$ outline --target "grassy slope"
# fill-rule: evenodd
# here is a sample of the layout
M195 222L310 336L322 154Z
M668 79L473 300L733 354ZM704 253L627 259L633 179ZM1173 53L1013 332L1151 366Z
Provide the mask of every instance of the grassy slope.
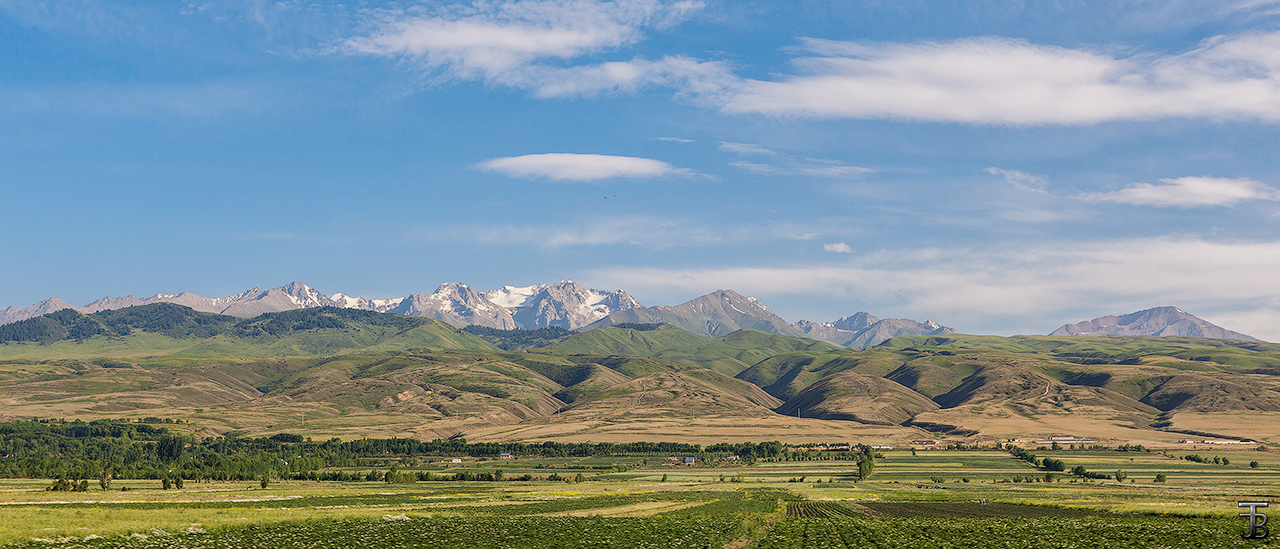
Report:
M663 325L653 330L639 330L613 327L590 330L551 345L548 349L574 353L608 354L650 356L687 364L698 365L732 376L763 360L780 353L800 351L823 352L839 349L830 343L746 329L716 338L704 337L670 325Z

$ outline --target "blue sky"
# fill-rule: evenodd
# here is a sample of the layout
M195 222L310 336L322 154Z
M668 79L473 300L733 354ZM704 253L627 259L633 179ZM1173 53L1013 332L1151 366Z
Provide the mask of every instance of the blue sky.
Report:
M970 333L1046 333L1064 323L1172 304L1231 329L1280 342L1280 131L1280 0L879 2L555 1L427 3L0 1L0 254L6 264L0 304L24 306L54 295L78 305L106 295L186 291L218 296L300 280L324 292L385 299L459 280L479 289L570 279L601 289L623 288L647 305L672 305L723 287L756 296L786 319L830 320L859 311L937 321Z

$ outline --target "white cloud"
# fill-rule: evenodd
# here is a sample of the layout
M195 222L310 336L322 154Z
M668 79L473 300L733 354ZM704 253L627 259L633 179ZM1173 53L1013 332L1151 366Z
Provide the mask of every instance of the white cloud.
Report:
M342 47L348 53L410 59L448 79L480 80L532 91L538 97L561 97L631 90L644 85L666 85L691 93L715 93L729 74L724 64L697 60L682 56L665 56L657 60L637 59L566 67L555 64L616 49L641 41L645 29L664 29L678 23L703 6L699 1L621 0L606 2L593 0L525 0L501 2L478 1L470 5L451 5L428 15L413 16L401 11L385 12L368 34L346 40Z
M455 4L430 15L413 17L400 12L388 13L374 31L367 36L349 39L345 46L356 52L386 56L407 56L418 58L428 65L447 67L463 77L478 75L492 77L506 70L541 59L568 59L636 42L641 36L640 29L673 8L654 1L624 1L607 3L588 0L477 2L469 6Z
M774 80L743 79L729 65L680 55L585 63L579 59L614 52L642 41L648 30L663 30L688 18L702 3L653 0L525 0L451 5L430 10L384 11L367 32L344 41L340 49L347 53L409 60L441 79L477 80L524 90L542 98L592 96L658 86L673 89L678 97L731 113L752 113L786 117L892 119L987 124L1040 125L1081 125L1107 121L1191 117L1280 121L1280 32L1256 32L1213 37L1184 52L1116 54L1100 50L1074 49L997 37L980 37L933 43L857 43L809 38L801 40L795 74Z
M823 249L826 251L838 253L851 253L854 251L850 246L843 242L837 243L827 243L823 245Z
M723 152L727 152L744 156L750 156L754 155L761 156L775 156L777 153L769 149L753 144L729 142L722 142L718 145L717 149Z
M678 143L683 144L696 142L694 141L696 140L674 137L658 137L650 139L650 141L662 141Z
M1128 188L1106 193L1093 193L1081 195L1084 200L1148 206L1188 208L1210 206L1230 206L1246 200L1280 200L1280 191L1256 181L1245 178L1236 179L1205 177L1183 177L1171 179L1161 179L1162 185L1140 183Z
M1003 38L972 38L948 42L916 44L871 44L805 39L802 50L809 55L796 61L800 74L775 81L743 80L722 98L722 108L728 112L819 118L879 118L987 124L1088 124L1113 120L1140 120L1170 117L1194 117L1280 120L1280 32L1220 36L1204 41L1194 50L1174 55L1137 55L1122 57L1094 51L1056 47Z
M1005 170L991 167L984 170L988 173L1001 176L1009 184L1021 190L1043 194L1047 194L1046 188L1048 184L1047 180L1043 177L1038 175L1016 170Z
M744 162L731 162L730 165L744 170L762 174L779 175L793 175L832 178L845 178L861 176L875 171L868 168L853 166L833 161L809 159L805 161L794 161L788 162L784 165L778 165Z
M827 264L679 269L633 267L595 270L588 278L599 287L624 287L634 295L697 295L716 288L730 288L760 297L804 295L849 301L851 310L891 310L916 318L930 318L972 333L1048 332L1063 324L1107 314L1126 313L1154 306L1176 305L1195 314L1216 318L1267 318L1267 323L1237 324L1231 328L1264 339L1280 342L1280 321L1250 312L1280 309L1280 242L1211 242L1181 237L1091 242L1050 242L990 247L899 250L850 257L846 265Z
M480 169L501 173L512 177L546 179L558 181L592 181L614 178L647 178L677 175L695 175L692 170L677 168L665 162L646 158L592 154L548 153L491 159L476 165Z

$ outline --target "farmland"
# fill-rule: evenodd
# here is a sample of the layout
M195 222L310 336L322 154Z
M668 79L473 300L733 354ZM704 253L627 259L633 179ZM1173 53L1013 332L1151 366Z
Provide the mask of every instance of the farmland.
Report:
M629 457L542 458L438 460L424 458L400 471L448 473L504 470L506 478L529 473L535 480L519 482L324 482L275 480L265 489L255 482L191 482L182 489L163 490L154 479L117 480L108 491L94 486L89 492L47 492L48 481L13 479L0 481L0 543L15 547L723 547L936 547L991 546L1060 547L1069 542L1078 547L1269 547L1271 541L1243 541L1235 502L1247 499L1272 500L1280 493L1280 456L1254 450L1217 451L1230 465L1189 461L1172 452L1043 451L1039 454L1100 471L1127 470L1127 481L1090 480L1060 472L1048 483L1044 473L1004 450L885 450L878 459L871 479L858 481L854 463L828 459L832 453L811 450L789 454L791 458L746 465L722 460L686 466L664 459ZM1152 482L1162 472L1167 482Z

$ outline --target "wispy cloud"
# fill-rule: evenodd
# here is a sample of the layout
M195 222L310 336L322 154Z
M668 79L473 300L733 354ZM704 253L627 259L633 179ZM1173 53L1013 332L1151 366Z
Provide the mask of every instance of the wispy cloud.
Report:
M580 60L635 45L650 31L666 29L703 7L701 3L642 0L603 2L591 0L526 0L453 5L425 11L384 11L367 32L343 42L341 52L408 60L443 79L477 80L530 91L536 97L588 96L662 86L693 102L727 112L821 119L859 118L1018 125L1079 125L1110 121L1186 117L1280 121L1280 32L1245 33L1212 37L1188 51L1173 53L1138 52L1122 55L1098 50L1059 47L1000 37L979 37L932 43L862 43L806 38L795 48L797 72L772 80L743 79L726 63L680 55L601 62ZM1269 5L1258 1L1250 9Z
M501 173L512 177L532 179L547 179L555 181L593 181L615 178L649 178L680 175L685 176L697 174L693 170L675 167L665 162L646 158L592 154L548 153L491 159L476 165L479 169Z
M695 142L695 140L675 137L657 137L655 138L651 138L650 141L662 141L678 143L682 144Z
M631 245L654 249L679 247L757 245L764 243L812 240L821 236L849 233L846 220L819 220L813 224L786 222L711 223L701 220L640 215L601 217L589 216L554 224L488 224L424 229L409 233L409 239L430 241L466 241L499 247L512 246L534 246L549 249L614 245Z
M691 295L726 287L763 298L802 295L846 300L854 307L866 310L889 309L921 318L930 318L972 332L1033 329L1047 333L1059 325L1107 314L1122 313L1160 305L1178 305L1194 313L1230 317L1233 311L1280 311L1280 281L1273 274L1280 271L1280 242L1211 242L1198 239L1168 237L1164 238L1085 242L1062 241L972 248L907 249L851 256L844 265L819 264L696 268L602 268L589 273L592 284L626 288L635 295ZM1259 325L1233 325L1232 329L1280 342L1280 326L1272 322Z
M1160 185L1138 183L1131 187L1112 192L1083 194L1079 197L1087 201L1108 202L1136 205L1185 208L1219 206L1231 206L1244 201L1255 200L1280 200L1280 190L1247 178L1234 179L1206 177L1182 177L1171 179L1162 179Z
M779 164L766 164L737 161L729 164L743 170L762 174L779 175L791 175L830 178L845 178L861 176L875 171L872 169L840 163L835 161L810 159L798 161L794 160Z
M857 43L805 38L799 51L807 54L795 61L801 73L775 81L743 80L722 101L724 111L813 118L880 118L984 124L1044 125L1049 124L1089 124L1113 120L1141 120L1170 117L1193 117L1280 120L1280 32L1217 36L1182 54L1121 57L1102 52L1034 44L1025 41L1000 38L976 38L924 44Z
M640 41L647 29L662 30L678 23L703 6L695 1L627 0L604 2L593 0L522 0L445 6L429 14L412 15L403 11L385 11L369 33L346 40L341 48L349 53L409 59L447 79L478 80L529 90L539 97L591 95L613 91L626 91L649 85L670 86L692 94L716 93L729 75L725 65L677 55L652 60L642 59L564 66L564 62L617 49Z
M987 173L1000 176L1009 184L1021 190L1043 194L1047 194L1046 188L1048 184L1047 180L1042 176L1016 170L1006 170L990 167L985 170Z
M839 242L837 243L827 243L823 245L823 250L836 253L852 253L854 249L844 242Z
M767 148L754 144L730 142L722 142L716 147L719 151L732 153L743 156L776 156L776 152Z

